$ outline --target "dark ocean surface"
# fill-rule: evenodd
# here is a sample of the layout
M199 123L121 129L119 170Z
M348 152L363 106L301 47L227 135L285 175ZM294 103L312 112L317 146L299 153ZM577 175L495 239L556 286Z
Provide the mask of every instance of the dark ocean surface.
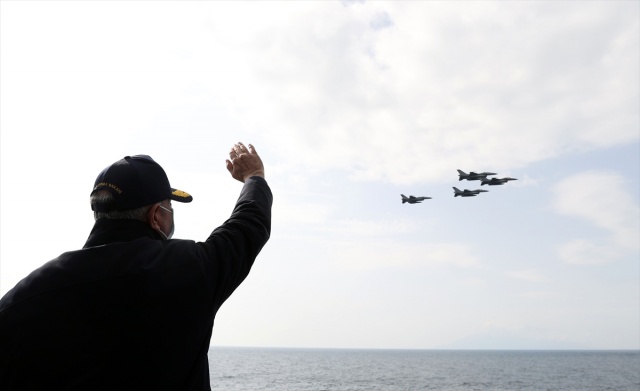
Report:
M575 390L593 390L640 391L640 351L490 351L436 350L293 349L212 347L209 352L211 383L212 390L281 390L285 391L322 390L350 391L355 390Z

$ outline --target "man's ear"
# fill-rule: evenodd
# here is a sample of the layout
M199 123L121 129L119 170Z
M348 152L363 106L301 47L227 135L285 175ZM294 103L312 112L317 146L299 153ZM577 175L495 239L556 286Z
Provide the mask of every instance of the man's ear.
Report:
M150 207L150 208L147 214L147 221L151 228L155 230L160 230L160 225L159 223L160 219L159 212L160 214L159 208L160 210L159 204L155 204Z

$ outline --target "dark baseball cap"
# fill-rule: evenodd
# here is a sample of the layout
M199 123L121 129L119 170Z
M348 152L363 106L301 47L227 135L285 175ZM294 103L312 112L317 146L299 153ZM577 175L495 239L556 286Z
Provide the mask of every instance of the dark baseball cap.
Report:
M168 199L186 203L191 202L193 197L185 192L171 187L167 176L162 167L149 156L145 155L136 155L134 156L127 156L104 169L97 177L91 194L99 190L109 190L114 196L114 202L107 204L91 204L92 210L98 212L121 211L134 209Z

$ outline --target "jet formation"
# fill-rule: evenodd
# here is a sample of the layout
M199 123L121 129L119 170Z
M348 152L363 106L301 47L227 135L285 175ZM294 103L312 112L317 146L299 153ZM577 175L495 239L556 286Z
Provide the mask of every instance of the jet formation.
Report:
M517 178L512 178L508 177L502 178L487 178L488 176L493 175L497 175L496 173L486 172L477 173L472 171L468 174L463 171L458 169L459 181L465 179L469 181L476 180L481 181L481 186L485 184L491 186L498 185L502 185L512 180L517 180ZM453 187L454 191L454 197L460 196L465 197L477 196L480 192L487 192L487 190L479 190L481 189L473 190L466 190L461 191L455 187Z
M487 185L491 186L498 185L503 185L508 182L513 180L517 180L517 178L506 177L502 178L488 178L488 176L497 175L496 173L488 172L473 172L465 173L464 171L457 169L459 181L465 180L472 181L481 181L481 185ZM472 190L464 189L463 191L453 186L454 193L454 197L474 197L483 192L487 192L489 191L480 189ZM412 204L419 203L426 199L431 199L431 197L422 197L406 196L401 194L403 204L406 203Z

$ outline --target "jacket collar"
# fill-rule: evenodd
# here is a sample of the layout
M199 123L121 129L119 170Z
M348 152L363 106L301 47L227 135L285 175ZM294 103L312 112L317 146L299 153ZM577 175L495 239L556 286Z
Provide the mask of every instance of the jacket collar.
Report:
M101 218L96 221L87 241L83 248L91 247L108 244L114 242L126 242L135 240L141 238L148 238L156 240L164 239L146 223L138 220L126 220Z

